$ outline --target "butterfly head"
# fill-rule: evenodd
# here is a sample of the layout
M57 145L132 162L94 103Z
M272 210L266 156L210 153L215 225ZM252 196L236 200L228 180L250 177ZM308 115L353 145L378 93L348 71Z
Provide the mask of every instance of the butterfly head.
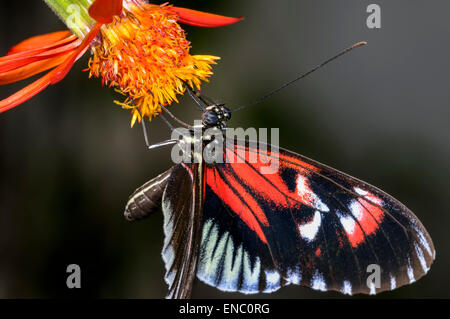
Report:
M205 128L216 127L223 129L227 127L226 122L231 119L231 111L222 104L217 104L208 106L202 116L202 122Z

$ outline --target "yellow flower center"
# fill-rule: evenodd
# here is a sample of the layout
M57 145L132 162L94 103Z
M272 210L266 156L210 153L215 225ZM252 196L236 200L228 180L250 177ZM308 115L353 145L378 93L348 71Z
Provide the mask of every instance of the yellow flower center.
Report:
M212 74L211 70L212 66L219 57L207 55L189 55L190 42L186 40L185 33L177 23L177 16L165 5L157 6L140 1L124 2L124 8L122 16L109 25L104 25L101 30L101 42L93 47L93 56L89 62L90 76L102 77L102 83L115 88L127 98L122 102L114 101L123 107L132 111L132 125L146 115L149 119L162 112L160 105L167 105L177 100L176 95L184 93L185 89L184 83L194 88L200 89L201 81L205 81Z

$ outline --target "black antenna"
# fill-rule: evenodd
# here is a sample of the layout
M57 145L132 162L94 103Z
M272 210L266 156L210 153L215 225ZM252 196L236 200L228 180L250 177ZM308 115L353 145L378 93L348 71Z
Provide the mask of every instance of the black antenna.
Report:
M286 83L280 87L272 91L260 98L246 105L241 106L234 109L231 111L234 112L240 110L259 103L277 93L283 89L300 80L314 72L327 64L356 48L367 44L367 42L363 41L352 45L319 65L318 65L307 72L292 80Z

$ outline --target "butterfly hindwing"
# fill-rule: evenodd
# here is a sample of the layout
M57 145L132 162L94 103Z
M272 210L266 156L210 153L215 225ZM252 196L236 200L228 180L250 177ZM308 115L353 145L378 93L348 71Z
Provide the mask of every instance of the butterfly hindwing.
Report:
M197 271L197 277L204 282L225 291L237 291L245 293L256 293L262 291L273 291L279 288L281 284L279 275L274 267L271 255L267 245L258 239L258 235L247 226L228 206L224 205L222 200L211 188L207 183L205 191L204 213L203 218L204 222Z
M209 165L205 167L206 183L203 219L204 223L197 274L200 279L223 290L251 293L274 290L286 284L299 284L319 290L334 290L349 294L360 293L375 293L396 288L419 279L428 271L435 254L433 244L427 232L415 215L397 200L372 186L322 164L286 150L267 151L259 150L241 141L235 148L229 147L224 151L224 157L228 162ZM270 174L261 174L261 168L278 159L278 170ZM380 271L380 282L366 280L377 267ZM258 160L250 162L249 158L255 152ZM235 160L230 162L232 155Z
M169 287L169 292L166 298L189 298L191 293L193 283L196 273L196 267L201 236L203 182L202 165L198 164L186 164L182 163L173 167L172 172L168 180L162 199L162 208L164 215L164 231L165 235L164 246L162 252L162 256L165 263L166 271L165 279Z

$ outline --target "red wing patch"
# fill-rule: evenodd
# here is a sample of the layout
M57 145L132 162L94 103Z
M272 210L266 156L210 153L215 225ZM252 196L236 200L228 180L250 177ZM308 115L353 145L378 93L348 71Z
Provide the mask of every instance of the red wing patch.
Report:
M256 232L258 236L263 242L268 243L262 227L268 227L269 223L263 207L257 199L261 199L265 206L288 208L294 207L299 210L301 204L317 209L328 210L325 206L309 187L307 176L313 171L319 172L318 168L285 154L279 156L280 165L285 169L295 169L297 178L295 187L289 187L280 174L270 174L262 175L259 171L277 156L270 152L264 153L260 152L255 162L251 164L245 161L257 153L248 149L237 149L233 150L227 147L225 152L226 162L233 162L226 165L226 169L217 170L217 166L206 167L206 180L212 191L223 200L225 204L245 222L249 228Z
M349 208L351 214L339 214L340 221L352 246L355 247L364 242L365 237L376 233L379 229L379 225L382 221L384 214L382 207L382 200L374 195L357 188L354 190L364 198L357 198L352 201Z
M207 168L205 172L206 174L206 183L216 195L220 196L224 203L229 206L229 208L243 220L251 230L255 231L260 239L267 244L267 240L262 230L261 225L268 226L268 222L265 214L258 205L253 197L251 197L249 193L243 189L243 186L239 184L233 176L226 174L226 182L220 175L218 171L214 168Z
M316 167L301 161L298 159L287 155L251 149L247 147L243 150L239 145L236 145L237 149L233 150L229 148L226 149L226 159L233 171L238 175L240 179L254 195L262 198L276 206L280 206L286 208L295 205L303 204L316 208L320 201L308 185L307 176L313 172L321 171ZM288 169L295 170L298 179L294 182L298 185L295 187L290 187L279 173ZM261 172L262 168L267 167L271 160L278 158L280 168L277 173L263 175ZM247 160L253 158L253 161Z

